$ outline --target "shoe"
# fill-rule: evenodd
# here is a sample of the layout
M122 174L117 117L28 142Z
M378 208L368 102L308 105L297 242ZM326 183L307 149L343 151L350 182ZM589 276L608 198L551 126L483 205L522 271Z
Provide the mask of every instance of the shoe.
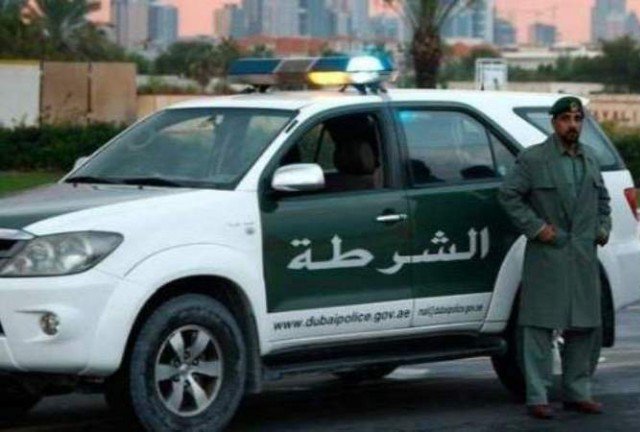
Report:
M592 401L574 401L570 402L566 400L563 404L564 410L569 411L573 411L585 414L603 414L603 405L600 403Z
M528 415L532 417L538 419L548 420L554 418L554 413L552 408L547 404L539 404L537 405L528 405L527 408Z

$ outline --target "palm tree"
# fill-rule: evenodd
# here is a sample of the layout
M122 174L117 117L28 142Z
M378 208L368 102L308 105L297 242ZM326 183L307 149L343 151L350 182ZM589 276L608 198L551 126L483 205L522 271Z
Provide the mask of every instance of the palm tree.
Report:
M100 9L100 0L36 0L27 6L27 15L30 21L41 29L43 35L50 43L53 49L60 52L76 53L78 49L77 43L79 34L91 25L88 19L88 15L92 12Z
M447 19L463 8L470 6L478 0L383 0L386 4L396 11L413 31L410 50L413 62L417 88L435 88L443 54L443 46L440 32Z

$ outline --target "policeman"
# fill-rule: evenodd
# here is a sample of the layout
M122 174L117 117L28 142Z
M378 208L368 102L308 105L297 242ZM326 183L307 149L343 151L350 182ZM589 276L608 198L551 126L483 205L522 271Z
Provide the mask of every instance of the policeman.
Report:
M561 331L564 339L562 354L562 389L564 409L589 414L600 414L603 406L592 399L591 384L601 345L600 276L597 255L597 245L603 246L607 243L611 225L609 196L603 182L598 161L592 150L579 142L584 116L583 103L576 97L562 97L550 109L554 133L544 142L522 151L499 191L499 200L517 229L527 237L523 269L518 320L519 352L526 383L526 400L528 414L536 418L547 419L553 418L553 411L548 402L547 391L551 384L553 367L552 338L554 329Z

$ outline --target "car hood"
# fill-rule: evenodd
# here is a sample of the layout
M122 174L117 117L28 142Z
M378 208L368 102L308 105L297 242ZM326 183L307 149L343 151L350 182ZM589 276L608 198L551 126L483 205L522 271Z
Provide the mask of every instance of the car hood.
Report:
M35 189L0 199L0 228L13 229L21 229L40 221L54 217L83 210L125 202L187 192L193 190L174 188L143 188L128 186L123 187L107 185L71 184L61 183Z

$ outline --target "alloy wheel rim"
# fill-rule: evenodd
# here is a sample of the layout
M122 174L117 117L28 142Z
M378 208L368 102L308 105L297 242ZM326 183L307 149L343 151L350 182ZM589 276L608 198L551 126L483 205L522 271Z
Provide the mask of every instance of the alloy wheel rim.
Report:
M154 377L155 384L158 395L166 409L177 415L184 417L196 416L206 410L217 398L223 378L223 366L222 353L219 342L209 331L202 327L193 325L179 327L165 339L158 353L155 364Z

